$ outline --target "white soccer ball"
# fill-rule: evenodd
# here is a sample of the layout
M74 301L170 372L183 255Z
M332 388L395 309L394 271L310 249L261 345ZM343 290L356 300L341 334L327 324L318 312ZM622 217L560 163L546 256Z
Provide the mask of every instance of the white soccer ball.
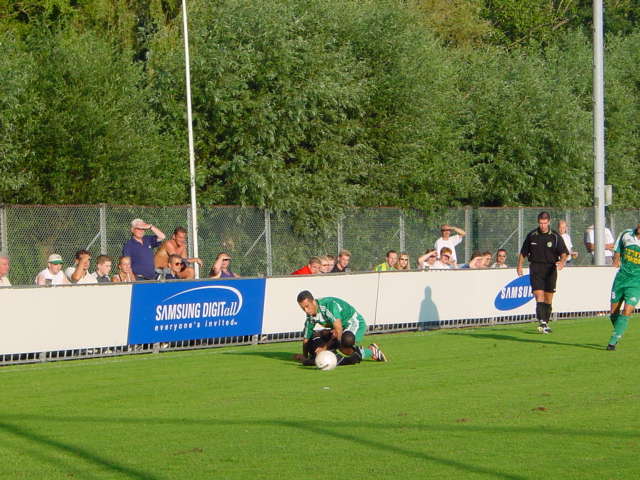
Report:
M337 364L337 358L335 354L330 351L326 350L318 353L315 358L315 363L317 367L321 370L326 371L336 368Z

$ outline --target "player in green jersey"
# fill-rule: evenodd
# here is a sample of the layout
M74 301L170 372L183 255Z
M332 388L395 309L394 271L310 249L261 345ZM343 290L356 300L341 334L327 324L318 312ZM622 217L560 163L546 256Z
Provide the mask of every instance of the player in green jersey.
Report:
M627 327L629 318L633 313L640 300L640 222L635 229L624 230L619 236L615 243L614 252L613 266L619 268L613 283L611 294L611 313L610 318L614 328L606 350L614 350Z
M375 343L366 348L357 345L363 340L366 330L366 324L364 318L348 303L340 298L332 297L327 297L315 299L311 293L305 290L298 294L297 301L302 310L307 314L303 332L303 355L297 358L306 365L313 364L313 360L316 354L323 350L331 350L335 352L338 358L338 365L346 365L358 363L363 359L370 359L378 361L387 361L386 356ZM319 332L315 330L316 325L320 325L326 328Z

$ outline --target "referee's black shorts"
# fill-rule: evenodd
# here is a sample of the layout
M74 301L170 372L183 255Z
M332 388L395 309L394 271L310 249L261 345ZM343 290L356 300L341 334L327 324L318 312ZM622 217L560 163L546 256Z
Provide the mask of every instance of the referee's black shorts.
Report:
M557 271L555 263L531 263L529 267L530 279L532 290L542 290L546 292L554 293L556 291Z

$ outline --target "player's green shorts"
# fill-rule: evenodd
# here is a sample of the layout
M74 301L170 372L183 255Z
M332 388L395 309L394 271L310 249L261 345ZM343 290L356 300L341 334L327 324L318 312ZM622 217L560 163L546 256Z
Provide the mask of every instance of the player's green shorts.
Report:
M611 293L611 303L619 303L623 301L628 305L637 306L640 301L640 279L626 276L618 273L614 280Z
M356 340L356 344L359 344L363 339L366 332L366 324L364 318L360 314L356 313L347 321L346 320L346 325L343 325L343 331L351 331L355 336Z

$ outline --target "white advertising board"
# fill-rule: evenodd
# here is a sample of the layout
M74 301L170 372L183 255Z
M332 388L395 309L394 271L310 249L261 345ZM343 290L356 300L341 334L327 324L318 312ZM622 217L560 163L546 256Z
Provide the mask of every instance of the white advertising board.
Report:
M526 277L518 277L515 269L496 269L492 270L462 270L419 272L397 272L381 276L378 301L377 322L385 324L440 321L469 318L488 318L535 313L535 302L530 296L527 268L524 273ZM558 273L557 292L553 300L554 312L585 312L609 309L609 292L616 270L610 267L569 267Z
M535 303L530 296L528 276L518 277L514 269L490 270L463 270L420 272L391 272L317 276L296 276L267 279L262 330L263 335L302 331L305 316L295 300L299 292L308 289L315 297L336 296L349 302L363 315L368 325L427 322L475 318L488 318L534 314ZM0 354L66 350L127 344L132 292L132 285L114 284L32 288L0 288ZM558 273L557 293L554 298L554 312L563 313L605 311L609 309L609 293L616 269L609 267L569 267Z
M283 278L273 278L267 279L265 295L265 303L262 332L266 334L282 333L302 331L305 319L305 315L298 305L296 299L299 292L303 290L309 290L316 298L330 296L342 298L355 307L363 316L368 325L375 323L376 301L379 274L375 273L358 274L331 275L321 276L294 276Z
M0 338L0 354L65 350L92 347L126 345L131 297L131 285L115 285L81 285L64 287L14 288L0 289L0 327L2 331Z

